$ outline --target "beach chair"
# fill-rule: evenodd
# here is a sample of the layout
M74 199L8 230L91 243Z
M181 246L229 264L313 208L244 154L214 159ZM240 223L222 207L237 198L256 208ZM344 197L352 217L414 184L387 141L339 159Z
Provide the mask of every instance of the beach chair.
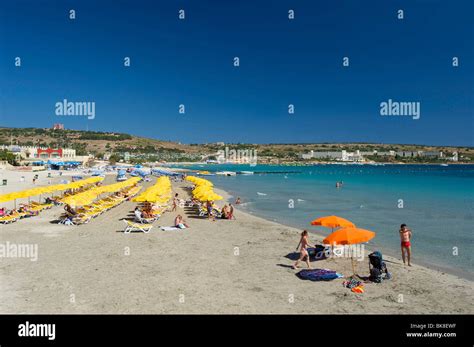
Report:
M157 218L146 218L135 216L134 220L139 223L144 224L150 224L157 220Z
M202 217L207 216L208 214L207 209L202 206L199 206L199 216Z
M41 204L36 202L31 202L32 209L33 208L34 208L41 211L41 210L50 209L54 206L53 205L52 203Z
M17 219L13 216L2 216L4 217L0 217L0 223L3 224L9 224L15 222Z
M15 212L11 214L10 213L10 217L12 217L16 219L16 220L20 220L19 219L31 216L32 215L28 212Z
M131 222L127 220L123 220L126 225L125 230L124 228L124 233L129 233L133 231L141 231L145 233L149 233L151 230L153 226L152 224L142 224Z
M79 215L75 217L72 219L72 223L75 225L79 225L86 224L92 219L92 216L83 214L85 215Z
M216 208L213 207L213 209L211 213L217 218L221 218L222 216L222 214L220 210Z
M92 218L92 216L85 213L74 214L76 215L71 214L66 211L60 218L60 219L57 224L70 225L76 225L87 224Z

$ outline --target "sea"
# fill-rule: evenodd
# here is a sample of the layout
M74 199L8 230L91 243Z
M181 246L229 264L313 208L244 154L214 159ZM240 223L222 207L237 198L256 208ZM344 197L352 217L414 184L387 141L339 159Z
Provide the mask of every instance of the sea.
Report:
M184 168L208 171L212 173L220 171L252 171L253 175L222 176L218 175L205 176L217 187L225 190L235 198L240 197L243 202L238 208L263 218L323 235L329 235L331 229L309 225L313 219L328 215L336 215L350 220L358 227L376 232L376 237L368 243L369 248L400 258L400 240L398 231L401 224L407 224L413 233L412 241L413 263L456 274L474 281L474 165L344 165L326 165L302 166L206 164L178 166ZM336 182L344 182L340 188L336 188Z

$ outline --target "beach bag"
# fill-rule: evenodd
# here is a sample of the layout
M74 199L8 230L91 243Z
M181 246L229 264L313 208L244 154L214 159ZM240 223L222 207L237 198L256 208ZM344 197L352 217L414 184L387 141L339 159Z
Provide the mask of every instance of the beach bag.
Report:
M376 251L368 255L369 260L370 264L371 265L375 268L382 270L383 266L383 259L382 254L378 251Z
M369 280L376 283L381 283L382 281L382 271L379 269L374 267L370 269L370 273Z
M313 248L309 248L307 249L308 253L311 258L320 259L324 259L326 258L325 247L321 245L317 245Z

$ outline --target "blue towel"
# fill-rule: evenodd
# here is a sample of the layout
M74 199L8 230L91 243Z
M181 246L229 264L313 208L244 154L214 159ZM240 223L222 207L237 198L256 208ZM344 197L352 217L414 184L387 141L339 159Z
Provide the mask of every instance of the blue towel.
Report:
M338 278L342 277L342 275L337 273L335 271L323 269L304 269L297 273L296 275L301 279L315 281L329 281Z

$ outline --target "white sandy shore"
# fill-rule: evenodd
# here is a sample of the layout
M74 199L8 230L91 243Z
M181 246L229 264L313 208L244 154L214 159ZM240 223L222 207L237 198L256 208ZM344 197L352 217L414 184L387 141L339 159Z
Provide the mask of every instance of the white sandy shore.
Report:
M159 225L170 226L176 213L164 214L149 234L140 233L124 234L122 221L136 205L131 202L127 202L84 225L71 227L50 223L61 214L61 206L45 211L39 216L0 227L0 242L37 244L39 249L38 261L34 262L23 258L0 258L1 294L0 313L293 313L315 314L320 313L374 313L391 314L420 313L474 313L473 282L416 265L406 269L398 259L389 258L387 264L394 278L379 284L366 283L364 294L356 294L342 286L342 279L326 282L311 282L298 279L286 255L294 251L300 231L237 210L235 221L220 220L213 222L196 217L192 209L178 209L191 225L190 229L164 232L159 229ZM313 267L333 269L346 275L351 275L351 262L347 259L330 259L311 263ZM367 258L357 266L359 275L368 275L368 262ZM174 190L184 197L189 193L181 187L188 184L174 184ZM8 190L15 186L10 172L1 172L0 178L10 176ZM46 173L40 173L40 183L47 183ZM29 181L20 187L15 183L16 190L28 188Z

